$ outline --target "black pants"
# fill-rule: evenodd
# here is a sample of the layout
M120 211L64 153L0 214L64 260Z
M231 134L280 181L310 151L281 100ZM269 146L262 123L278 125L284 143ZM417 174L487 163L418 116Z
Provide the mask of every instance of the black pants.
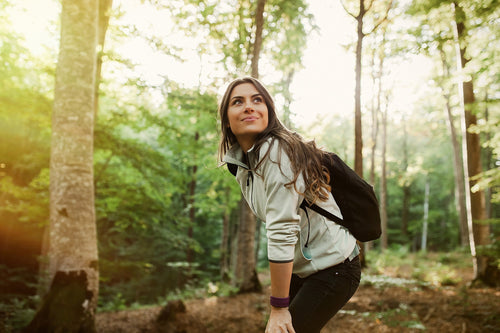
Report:
M321 328L342 308L353 295L357 289L360 283L361 271L359 257L355 257L352 261L347 260L344 262L313 274L305 278L301 278L294 274L292 276L290 290L290 297L291 301L289 309L292 317L292 322L296 333L315 333L320 332Z

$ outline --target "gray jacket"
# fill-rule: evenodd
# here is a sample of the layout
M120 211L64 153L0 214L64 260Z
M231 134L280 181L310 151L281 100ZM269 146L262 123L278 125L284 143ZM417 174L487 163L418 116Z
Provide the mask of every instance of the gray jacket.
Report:
M304 193L305 185L303 179L300 175L296 183L297 191L291 186L284 186L293 179L293 173L288 156L280 147L277 140L268 139L261 147L258 158L254 154L253 147L247 152L250 163L254 164L256 160L260 161L269 149L269 156L254 170L255 165L250 166L243 162L243 152L238 144L233 145L224 158L224 162L238 166L236 177L245 198L254 214L266 224L268 244L268 258L270 262L293 262L293 272L301 277L305 277L318 271L340 263L357 252L356 241L347 229L311 210L306 214L304 210L299 208L304 197L297 192ZM316 204L342 218L341 212L330 192L329 199L324 202L316 202ZM277 160L281 162L279 166Z

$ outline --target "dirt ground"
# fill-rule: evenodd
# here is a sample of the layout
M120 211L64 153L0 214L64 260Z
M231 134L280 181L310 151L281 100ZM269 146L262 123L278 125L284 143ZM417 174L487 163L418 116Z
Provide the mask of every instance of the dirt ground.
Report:
M361 285L357 292L347 305L323 329L322 333L345 332L371 332L375 333L396 332L482 333L500 332L500 289L484 288L466 288L464 284L456 286L433 286L408 283L396 279L394 283L376 282ZM101 313L97 314L97 332L102 333L174 333L233 333L238 332L245 333L264 332L269 309L268 305L269 287L265 287L264 292L224 297L215 297L172 303L167 308L151 307L134 310Z

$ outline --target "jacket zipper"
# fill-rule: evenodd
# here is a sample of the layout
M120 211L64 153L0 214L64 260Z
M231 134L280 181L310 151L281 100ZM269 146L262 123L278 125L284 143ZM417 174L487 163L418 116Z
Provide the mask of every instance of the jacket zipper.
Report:
M253 203L253 196L254 198L253 191L253 175L252 171L249 170L248 172L247 179L247 187L249 187L250 185L250 179L251 177L251 182L250 197L249 203L252 210L252 211L256 212L255 211Z

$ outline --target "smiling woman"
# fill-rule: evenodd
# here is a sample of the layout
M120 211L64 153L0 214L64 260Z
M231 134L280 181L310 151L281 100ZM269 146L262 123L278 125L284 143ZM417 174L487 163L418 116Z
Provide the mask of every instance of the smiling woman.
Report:
M271 276L271 312L265 333L289 332L294 333L317 333L340 309L352 297L360 281L359 248L350 232L313 211L303 211L298 208L303 201L314 202L341 218L341 213L327 185L329 176L323 169L321 162L325 152L317 148L314 142L306 142L296 133L289 131L277 118L272 98L260 81L247 77L230 83L222 99L219 109L222 136L219 155L235 175L244 197L253 213L266 224L268 245L268 257Z
M227 112L229 123L229 127L245 152L252 146L258 134L262 132L267 128L268 122L268 110L263 97L257 90L253 84L245 83L235 87L230 96L229 107Z

